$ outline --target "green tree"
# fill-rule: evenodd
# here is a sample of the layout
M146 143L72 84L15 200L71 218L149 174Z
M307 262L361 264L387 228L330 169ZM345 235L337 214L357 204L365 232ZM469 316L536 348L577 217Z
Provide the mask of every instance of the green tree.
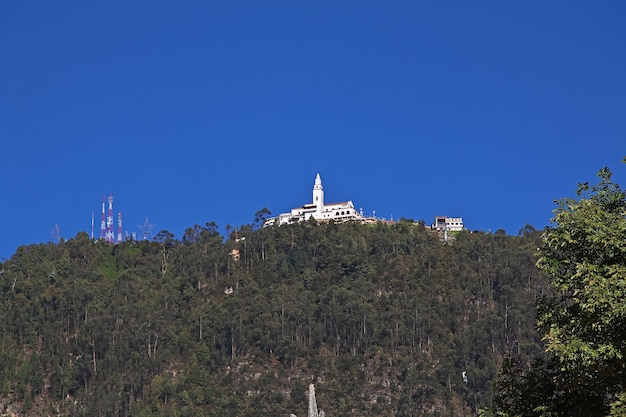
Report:
M271 216L271 212L268 208L264 207L256 212L255 215L254 222L255 228L259 229L258 228L262 227L263 223Z
M626 307L624 301L626 294L626 193L611 179L612 173L607 167L598 172L600 183L590 187L588 183L578 185L577 198L559 200L553 221L554 226L547 229L539 254L538 267L550 277L550 284L558 291L558 295L545 304L540 311L539 323L546 331L547 351L559 361L563 386L572 391L604 396L608 403L624 390L626 379Z
M483 415L516 416L591 416L622 415L626 401L626 284L626 193L612 179L612 172L606 167L597 173L600 179L597 185L579 184L576 197L558 200L551 226L545 230L542 243L538 251L537 267L548 276L554 295L543 300L538 305L538 325L544 336L547 358L536 361L527 371L511 365L512 361L505 361L503 373L495 387L494 408Z
M519 396L544 392L533 384L559 369L550 365L529 380L524 373L530 354L541 351L536 338L533 299L545 289L545 277L534 269L534 251L541 242L541 234L528 225L518 236L463 232L446 245L424 225L406 221L395 224L324 223L312 221L274 227L239 226L225 241L214 222L188 228L180 241L164 230L153 241L93 242L83 232L59 245L48 244L24 246L0 268L0 385L3 407L33 404L29 415L49 404L51 413L67 416L165 416L208 415L233 416L306 414L306 388L311 381L317 385L319 402L328 415L467 415L490 402L488 387L505 355L513 352L522 358L510 381L527 378L528 385ZM240 249L241 259L234 261L232 249Z

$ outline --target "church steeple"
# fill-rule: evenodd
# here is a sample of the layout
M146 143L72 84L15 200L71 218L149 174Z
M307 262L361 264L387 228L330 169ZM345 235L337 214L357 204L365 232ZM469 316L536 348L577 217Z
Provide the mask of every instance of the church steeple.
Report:
M317 173L313 189L313 204L316 205L316 209L317 213L321 213L323 209L324 205L324 193L321 178L319 173Z

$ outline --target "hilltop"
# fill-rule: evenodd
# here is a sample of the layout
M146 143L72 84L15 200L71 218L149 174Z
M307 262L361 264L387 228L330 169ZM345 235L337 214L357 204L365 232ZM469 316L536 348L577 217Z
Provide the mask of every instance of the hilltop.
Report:
M189 228L180 240L164 230L153 241L93 242L85 232L60 243L23 246L0 267L1 407L6 415L118 416L234 416L307 414L307 385L315 383L317 398L328 416L434 415L468 415L491 403L490 387L504 358L513 354L523 359L542 351L535 330L534 300L545 292L545 278L536 271L534 254L541 234L528 225L518 236L462 231L448 244L416 222L402 221L394 224L324 223L308 221L276 227L245 225L223 237L214 223Z

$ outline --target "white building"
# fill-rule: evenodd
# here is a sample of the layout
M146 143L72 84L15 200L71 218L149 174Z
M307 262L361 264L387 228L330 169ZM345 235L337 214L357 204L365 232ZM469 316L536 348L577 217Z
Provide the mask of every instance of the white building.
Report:
M464 229L462 217L454 217L440 216L436 216L434 224L433 223L432 228L441 231L461 231Z
M328 204L324 203L324 192L319 172L315 179L313 190L313 198L312 203L306 204L300 207L294 208L288 213L283 213L275 217L267 219L264 224L266 226L278 224L279 225L308 220L312 218L319 221L328 221L332 220L337 221L365 220L362 213L358 212L351 201L340 202Z

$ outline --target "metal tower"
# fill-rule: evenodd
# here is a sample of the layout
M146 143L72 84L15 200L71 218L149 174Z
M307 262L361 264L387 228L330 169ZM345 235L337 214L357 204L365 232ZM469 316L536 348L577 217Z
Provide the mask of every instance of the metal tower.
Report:
M60 243L61 238L60 233L60 229L58 226L58 224L55 224L55 228L51 231L51 234L53 238L53 240L55 240L57 244Z
M107 242L112 243L114 242L113 219L113 198L112 194L111 194L108 199L109 206L108 209L107 223L106 238Z
M105 214L105 196L103 196L102 199L102 216L100 234L100 239L104 239L106 235L106 231Z
M118 227L117 242L120 243L122 242L122 212L119 212L118 215Z

